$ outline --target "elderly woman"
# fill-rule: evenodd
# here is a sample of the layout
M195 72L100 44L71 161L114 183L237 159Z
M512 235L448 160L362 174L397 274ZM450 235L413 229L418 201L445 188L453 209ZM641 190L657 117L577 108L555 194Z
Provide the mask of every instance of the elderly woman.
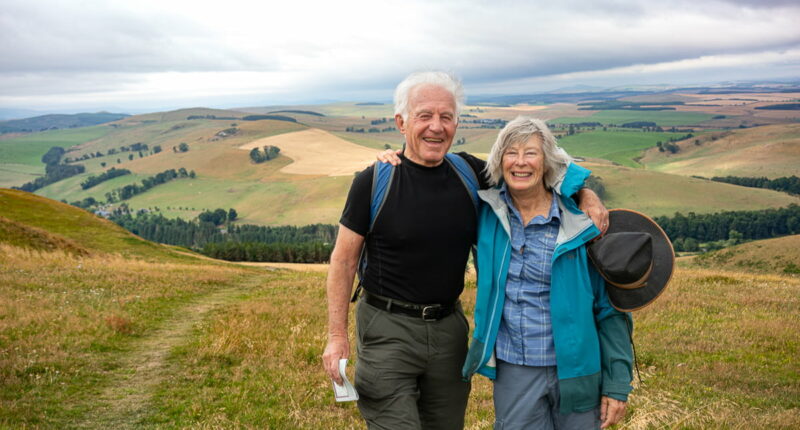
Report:
M477 372L494 380L495 429L578 429L605 428L616 423L623 417L631 380L632 356L629 330L630 316L614 309L609 302L602 279L588 261L585 244L601 233L570 197L581 185L590 172L574 163L559 146L544 121L519 116L502 130L491 150L486 169L495 188L479 191L481 201L476 264L478 271L474 334L462 375L467 379Z

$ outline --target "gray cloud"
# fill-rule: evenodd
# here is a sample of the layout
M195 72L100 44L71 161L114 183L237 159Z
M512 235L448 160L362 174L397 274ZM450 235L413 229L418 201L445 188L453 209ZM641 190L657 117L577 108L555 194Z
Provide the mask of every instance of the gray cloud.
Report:
M676 0L656 3L642 0L568 0L561 2L498 1L428 2L417 0L388 4L360 1L264 4L232 0L224 5L190 0L125 2L118 0L79 2L47 0L5 0L0 17L0 106L45 104L79 99L138 100L169 100L190 97L227 100L237 94L263 94L268 99L348 97L348 94L386 94L409 71L428 68L450 69L463 77L466 84L489 88L503 82L558 81L558 76L694 60L705 57L750 56L757 62L765 52L786 52L800 49L800 8L795 1L718 0L714 1ZM671 71L627 73L628 80L669 79ZM683 80L692 73L705 80L702 68L714 67L710 60L671 75ZM797 73L799 66L781 58L773 69L781 73ZM765 68L743 64L740 68L754 74L764 73Z

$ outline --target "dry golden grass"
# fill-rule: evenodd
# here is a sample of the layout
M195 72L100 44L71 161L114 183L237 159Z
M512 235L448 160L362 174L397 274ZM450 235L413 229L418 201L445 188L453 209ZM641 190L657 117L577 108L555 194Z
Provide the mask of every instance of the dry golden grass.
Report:
M249 151L254 148L262 148L268 145L280 147L281 154L295 161L280 170L285 173L306 175L349 176L356 172L361 170L375 160L376 151L347 141L321 129L310 129L256 140L240 146L240 149Z
M800 274L800 234L776 238L749 242L732 247L697 256L692 259L691 264L701 267L741 271Z

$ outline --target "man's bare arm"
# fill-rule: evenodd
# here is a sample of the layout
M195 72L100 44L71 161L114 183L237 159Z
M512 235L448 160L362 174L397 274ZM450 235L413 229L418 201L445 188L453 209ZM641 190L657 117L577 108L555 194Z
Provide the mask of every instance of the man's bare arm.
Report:
M349 357L350 349L348 335L348 310L351 292L361 250L364 243L364 237L340 224L337 239L331 257L327 280L328 320L328 342L323 355L323 363L326 373L338 383L342 383L338 368L339 359Z
M608 228L609 217L609 213L595 192L588 188L583 188L578 191L577 196L580 209L589 216L603 235Z

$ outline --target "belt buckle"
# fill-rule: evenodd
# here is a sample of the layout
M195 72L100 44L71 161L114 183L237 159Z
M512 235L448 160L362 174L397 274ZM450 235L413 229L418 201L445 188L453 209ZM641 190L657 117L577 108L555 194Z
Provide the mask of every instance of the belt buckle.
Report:
M438 318L439 311L442 307L439 305L434 305L428 306L423 307L422 312L422 317L423 321L429 322L436 321ZM433 316L430 315L433 314Z

